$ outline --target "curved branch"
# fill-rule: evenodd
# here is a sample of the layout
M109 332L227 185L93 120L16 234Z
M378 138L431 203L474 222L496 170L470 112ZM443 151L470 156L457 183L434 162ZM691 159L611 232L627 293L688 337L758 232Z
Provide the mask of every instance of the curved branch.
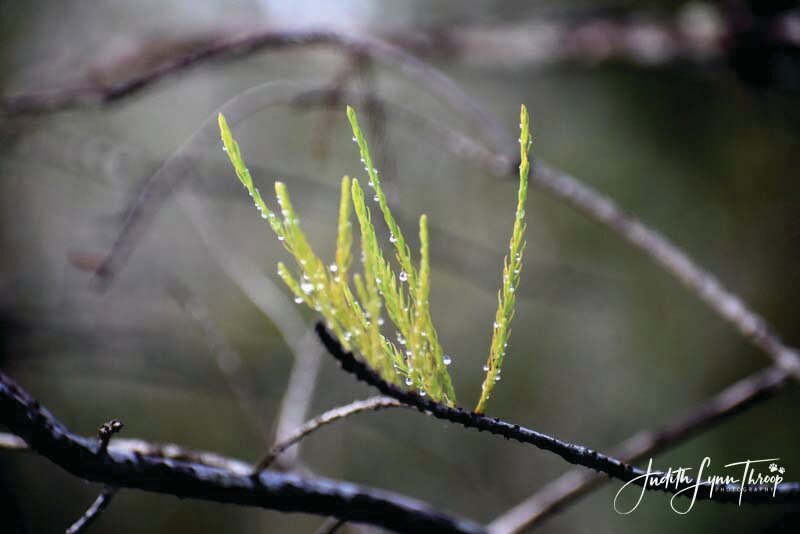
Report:
M355 401L349 404L334 408L306 422L284 438L274 444L256 466L255 472L265 469L273 462L278 455L310 434L324 426L355 414L367 411L376 411L390 407L409 407L392 398L381 396L376 396L367 399Z
M772 358L774 362L800 381L800 352L785 345L765 319L751 309L737 296L725 288L715 276L698 265L685 253L658 232L622 210L609 198L585 185L575 178L540 161L534 161L530 178L531 182L612 230L649 257L657 264L672 275L720 316L735 327L747 339Z
M494 118L477 105L461 88L440 71L399 47L383 40L366 36L351 35L328 30L308 31L280 31L268 29L246 32L222 37L189 52L166 61L151 70L116 85L109 86L83 83L76 86L9 97L0 102L7 113L46 113L98 103L112 102L134 94L154 83L183 72L202 62L220 58L232 58L243 57L266 48L278 49L321 45L337 47L351 54L369 58L393 66L411 79L430 89L436 96L469 119L476 131L491 135L490 139L499 146L505 146L512 142L508 132L501 127Z
M412 391L407 391L389 383L351 353L345 351L339 343L327 330L321 322L315 327L323 343L331 354L340 364L342 369L352 374L358 379L376 388L383 394L437 418L511 439L554 453L569 463L580 465L605 474L612 478L641 486L646 484L646 477L656 472L644 470L584 446L567 442L540 432L498 419L437 403ZM740 501L754 504L767 503L800 502L800 482L787 482L779 485L773 498L771 485L744 485L744 496ZM739 484L721 484L715 486L714 502L739 502ZM706 483L699 483L693 480L682 480L671 486L647 486L646 489L674 494ZM708 500L709 496L698 492L697 500Z
M75 435L4 373L0 373L0 422L22 438L32 449L77 477L96 482L177 496L250 506L255 506L288 512L303 512L337 517L348 521L363 522L403 532L429 531L455 533L485 533L482 527L470 521L445 514L419 501L389 492L320 477L305 477L289 473L281 473L268 470L252 475L184 460L166 459L162 457L132 454L112 447L100 454L98 440Z
M746 409L759 401L769 398L786 384L788 376L784 370L776 366L771 366L731 385L684 415L677 417L658 430L638 432L615 448L613 454L626 462L634 462L666 449ZM597 473L581 469L572 469L546 485L530 497L499 516L489 524L490 532L500 534L516 534L534 526L607 480Z

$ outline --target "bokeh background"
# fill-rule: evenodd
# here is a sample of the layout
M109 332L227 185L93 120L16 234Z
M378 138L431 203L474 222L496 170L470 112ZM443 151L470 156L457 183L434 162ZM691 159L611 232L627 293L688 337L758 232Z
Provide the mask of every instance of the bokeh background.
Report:
M225 102L267 81L300 85L268 85L254 93L264 102L295 87L318 87L342 77L352 60L336 49L314 47L262 51L240 60L210 62L112 104L38 115L7 114L0 117L0 343L0 365L76 431L91 435L100 423L115 417L125 422L123 435L205 449L250 460L258 459L276 422L294 360L293 349L316 317L295 305L275 274L275 264L288 256L258 216L205 124ZM422 58L439 68L516 138L518 105L525 102L533 114L534 154L580 178L668 236L772 322L789 344L799 344L798 316L800 241L800 102L797 54L749 40L744 53L727 48L710 56L517 58L513 44L523 35L500 31L488 59L432 47ZM641 428L654 428L770 361L697 299L614 234L533 187L529 196L527 251L509 355L488 412L604 451ZM68 86L86 79L112 84L193 43L222 33L267 26L277 29L327 28L373 34L413 35L457 27L494 28L540 21L584 21L594 17L726 24L729 11L753 15L748 3L619 2L607 6L596 2L248 1L38 1L0 3L0 82L4 95ZM420 213L427 213L433 228L431 307L462 404L471 406L478 397L503 257L513 220L516 183L450 153L436 135L390 117L383 121L364 109L390 199L409 236ZM556 456L409 412L398 410L359 415L323 430L303 442L300 459L319 474L399 491L486 523L569 468ZM273 106L250 112L234 129L262 192L278 177L287 183L306 230L322 256L331 257L340 177L364 175L341 105L330 108ZM688 516L673 514L664 495L648 495L635 513L620 517L611 507L618 484L609 484L543 524L540 532L746 532L775 527L797 512L787 507L733 507L700 502ZM174 498L125 490L92 528L94 532L314 532L323 519ZM716 466L747 458L780 457L790 479L799 479L798 388L792 383L777 396L656 458L656 464L692 466L708 455ZM1 531L59 532L80 515L99 491L34 455L0 451ZM479 137L462 116L398 70L376 62L345 76L347 87L379 95L439 124ZM186 177L162 202L109 283L102 288L89 272L114 242L143 183L158 170L168 180ZM323 356L308 415L374 394ZM247 410L230 389L205 325L224 338L240 360L255 399Z

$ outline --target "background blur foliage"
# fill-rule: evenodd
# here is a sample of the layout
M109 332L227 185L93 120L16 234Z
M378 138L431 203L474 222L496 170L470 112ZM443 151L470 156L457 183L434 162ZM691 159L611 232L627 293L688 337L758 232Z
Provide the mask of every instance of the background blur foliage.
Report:
M265 449L260 434L225 386L203 333L173 297L175 284L190 289L243 359L268 422L274 421L293 358L274 325L229 278L183 204L169 199L107 292L94 291L85 270L116 236L124 209L142 182L232 96L269 80L324 82L334 77L345 61L330 49L297 49L256 54L242 61L209 63L115 105L21 119L0 118L0 243L0 364L77 432L89 433L110 417L125 421L124 435L191 446L254 459ZM745 49L709 67L682 61L644 67L617 60L595 64L564 62L536 69L432 60L515 134L517 103L526 102L533 116L536 157L544 158L601 190L675 241L772 322L791 346L800 343L797 306L800 290L800 183L800 106L790 52L755 46L763 57ZM518 295L512 347L488 412L603 450L641 428L652 427L769 362L703 305L616 236L532 188L529 193L526 263ZM274 0L225 2L37 2L0 3L0 75L4 94L76 81L89 66L115 63L145 38L155 54L173 38L262 23L284 28L325 23L362 31L412 30L459 24L495 24L533 17L595 12L597 3L349 0L336 6ZM477 398L486 354L517 185L451 156L432 139L390 122L382 131L383 142L374 154L392 208L410 236L418 213L428 213L431 230L431 307L441 342L454 357L450 370L462 398ZM303 460L320 474L391 488L486 522L567 469L559 458L402 410L363 415L326 429L304 442ZM359 166L343 113L275 107L254 114L237 127L237 137L263 191L277 178L286 182L313 247L324 257L332 257L340 178ZM91 532L312 532L320 519L123 491ZM700 532L751 531L775 523L787 509L698 505L687 517L673 514L662 496L649 496L632 516L617 516L610 506L617 485L609 485L546 523L541 532ZM657 465L696 465L706 455L718 466L746 458L781 457L792 480L798 478L796 409L799 389L792 384L780 396L657 458ZM202 202L213 236L233 254L253 262L276 283L275 264L288 256L260 219L232 175L224 153L189 144L184 153L193 156L191 193ZM12 517L29 532L53 532L74 520L99 491L35 457L2 453L0 457L0 517ZM371 71L374 86L384 97L457 128L464 124L421 88L378 64ZM310 414L373 393L325 359ZM610 11L646 9L671 14L682 2L615 3Z

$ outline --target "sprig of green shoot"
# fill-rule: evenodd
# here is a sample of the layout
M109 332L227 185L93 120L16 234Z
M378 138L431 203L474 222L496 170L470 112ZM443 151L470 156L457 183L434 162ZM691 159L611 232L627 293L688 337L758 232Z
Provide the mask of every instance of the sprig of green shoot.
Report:
M493 334L489 356L484 367L486 374L481 390L481 396L475 409L476 413L483 413L496 382L501 379L502 366L511 332L511 323L514 315L515 301L515 293L519 285L522 262L525 245L524 236L526 225L524 221L530 165L529 160L529 152L532 141L530 134L528 111L523 104L520 111L520 155L518 199L512 235L509 246L509 254L504 260L502 288L498 292L498 305L493 326Z

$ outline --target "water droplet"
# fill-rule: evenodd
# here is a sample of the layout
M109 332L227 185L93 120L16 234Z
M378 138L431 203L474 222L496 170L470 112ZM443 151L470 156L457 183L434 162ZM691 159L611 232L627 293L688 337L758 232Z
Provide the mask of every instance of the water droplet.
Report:
M396 243L397 241L397 237L392 233L390 233L390 235L389 239L390 243Z
M278 240L280 241L284 241L285 240L284 236L278 236Z
M373 199L375 202L379 202L379 195L377 194L375 194L373 198Z
M222 149L223 149L224 152L228 152L228 151L227 147L223 145Z
M499 382L501 380L501 376L499 374L495 376L494 380L495 382Z
M379 317L377 321L377 324L380 326L384 325L385 322L383 318L381 317Z
M523 219L525 215L525 211L526 210L522 209L517 213L517 219Z
M452 362L452 357L446 354L444 355L443 356L443 361L444 365L449 366Z
M330 272L335 273L338 271L338 266L335 264L331 264L329 267Z
M374 187L374 183L372 179L370 179L368 183L369 187L375 188Z
M295 297L294 300L295 303L299 304L303 302L303 300L302 298L298 296L299 297Z
M418 392L421 397L425 397L426 396L426 392L424 390L420 389L419 392Z
M488 364L484 364L483 366L483 370L484 372L488 372L490 367L489 366Z
M353 142L357 142L357 138L356 137L352 137Z
M302 282L300 286L301 290L307 295L311 293L312 292L314 288L313 284L312 284L308 282Z
M509 292L512 293L515 291L515 287L514 286L510 286L509 288Z
M406 282L408 279L408 275L405 271L401 271L399 274L399 280L402 282Z
M411 386L413 383L413 381L411 377L407 377L405 380L405 384L408 386Z
M498 329L500 325L499 323L495 321L493 324L493 328L497 329L497 327Z
M399 344L401 345L405 345L406 343L406 341L404 337L399 332L397 333L396 334L396 338Z
M267 213L263 212L261 212L261 216L263 219L267 219L268 216Z

